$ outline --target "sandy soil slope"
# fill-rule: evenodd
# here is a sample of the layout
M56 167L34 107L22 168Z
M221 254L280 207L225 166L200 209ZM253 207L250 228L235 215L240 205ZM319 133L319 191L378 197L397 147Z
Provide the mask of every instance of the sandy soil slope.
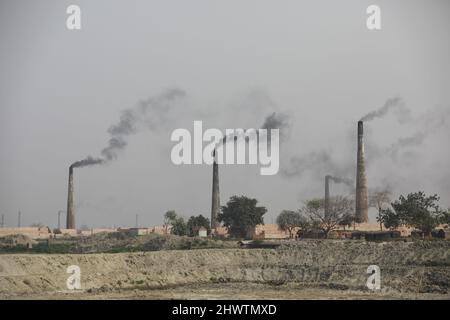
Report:
M363 299L392 298L450 298L450 241L389 242L383 243L331 240L311 240L287 244L275 249L207 249L105 254L0 254L0 298L89 299L118 298L156 299L160 298L205 299L247 298L292 299L317 298L359 298ZM381 292L372 293L366 288L367 266L377 264L381 270ZM67 266L76 264L81 268L81 290L75 292L67 290L66 281L69 276L66 272Z

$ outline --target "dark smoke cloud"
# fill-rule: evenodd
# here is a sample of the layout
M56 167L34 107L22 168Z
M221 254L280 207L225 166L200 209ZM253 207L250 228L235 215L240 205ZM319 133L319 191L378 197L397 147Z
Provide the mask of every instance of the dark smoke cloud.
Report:
M71 165L72 168L78 168L92 165L99 164L103 163L104 160L100 158L94 158L90 156L89 156L84 159L79 161L77 161L72 164Z
M288 120L289 119L287 115L286 114L273 112L273 113L267 116L262 126L261 125L261 129L265 129L269 130L274 129L278 129L280 130L280 134L284 134L286 129L290 128L290 124Z
M399 152L401 152L404 148L411 147L421 146L427 137L427 134L424 132L418 132L408 137L400 138L388 148L387 153L390 156L394 159L397 159Z
M279 129L280 135L280 140L285 138L287 134L286 132L290 127L290 125L287 114L274 112L266 116L263 124L259 129L267 129L267 136L268 142L270 145L271 137L271 129ZM234 133L223 137L222 142L222 146L228 142L237 140L239 136ZM256 136L259 137L259 130L256 130ZM246 142L249 142L247 137Z
M150 116L146 122L147 127L154 130L167 120L167 114L170 110L174 102L186 96L185 92L179 89L170 89L161 94L140 102L137 106L131 109L124 110L121 115L119 122L108 129L108 132L111 136L107 147L103 149L101 153L105 160L110 161L116 159L119 151L123 150L127 145L127 138L137 132L137 125L141 123L148 116Z
M324 151L320 151L318 152L312 152L303 156L295 156L291 157L287 165L281 168L280 172L283 176L288 177L299 177L303 176L306 172L311 173L315 176L323 176L327 172L337 172L337 166L333 161L331 156L328 152Z
M127 140L129 136L135 134L138 130L138 126L143 124L151 130L155 130L168 121L168 114L176 102L184 98L187 94L179 89L175 88L164 91L160 94L138 103L135 107L122 111L119 122L111 126L108 130L110 137L108 144L101 152L102 158L93 158L89 156L85 159L75 162L71 167L80 167L105 163L113 160L117 158L119 152L127 146L128 142Z
M400 121L404 121L407 119L409 119L410 115L409 109L406 108L401 97L395 97L387 100L383 106L378 109L372 111L367 114L359 120L365 122L370 121L385 116L390 110L394 108L397 108L402 109L398 112L397 116L398 115Z
M446 129L450 116L450 108L436 108L436 109L429 111L421 116L418 121L414 122L414 127L419 127L420 129L411 135L406 137L401 137L383 151L390 156L393 160L398 160L400 153L409 148L419 147L423 145L429 137L443 129Z
M341 183L347 185L345 186L353 187L354 183L352 179L346 178L335 176L330 176L330 179L335 183Z
M116 136L118 137L113 137L109 139L108 146L101 151L101 154L109 161L117 158L117 153L118 151L123 149L127 146L128 142L121 136Z
M352 175L354 170L355 163L353 163L353 157L345 157L349 160L343 164L338 164L330 153L326 151L313 151L303 156L293 155L280 171L284 177L301 177L306 173L310 174L314 178L320 179L324 175L329 172L335 172L340 175L336 177L333 177L335 183L342 183L348 186L353 186L353 181L350 179L340 177ZM400 97L395 97L387 100L381 108L370 112L361 118L361 121L370 121L385 116L392 109L396 109L397 113L396 116L400 122L405 122L411 120L410 112ZM351 143L354 144L354 130L352 127ZM381 149L376 151L382 153ZM398 141L401 143L405 141Z

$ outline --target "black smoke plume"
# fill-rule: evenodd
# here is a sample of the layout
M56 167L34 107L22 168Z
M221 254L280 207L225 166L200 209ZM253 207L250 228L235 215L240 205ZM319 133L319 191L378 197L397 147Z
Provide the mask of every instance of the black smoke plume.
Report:
M287 114L274 112L267 116L266 116L263 124L260 129L267 129L267 137L269 144L271 140L271 129L279 129L280 135L280 139L284 139L286 135L286 131L290 128L290 125ZM237 140L239 136L234 133L223 137L222 142L222 146L228 142ZM259 137L259 129L256 132L256 136ZM248 137L246 141L248 144Z
M335 183L341 183L347 185L345 186L353 187L353 180L352 180L348 178L339 177L335 176L330 176L330 179Z
M370 112L362 117L360 120L361 121L365 122L373 120L377 118L381 118L387 114L390 110L395 108L399 108L401 109L399 113L398 112L399 119L400 121L404 120L409 117L409 109L406 108L401 97L395 97L387 100L383 106L377 109Z
M185 92L176 88L167 90L158 95L151 97L146 100L140 102L134 107L122 111L119 122L111 126L108 130L110 137L108 144L101 152L102 158L94 158L90 156L82 160L73 163L71 167L81 167L106 163L116 159L119 152L126 148L128 141L128 137L134 134L138 131L138 127L143 124L152 131L158 128L168 120L168 114L177 101L182 99L186 96Z
M90 156L89 156L85 158L85 159L77 161L71 164L71 167L74 168L78 168L91 165L100 164L104 162L104 160L100 158L94 158Z

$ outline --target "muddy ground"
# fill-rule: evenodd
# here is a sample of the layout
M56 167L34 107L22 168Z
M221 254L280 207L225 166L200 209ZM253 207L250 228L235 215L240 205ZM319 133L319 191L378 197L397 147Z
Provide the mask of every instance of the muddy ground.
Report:
M77 254L0 254L0 298L7 299L209 299L450 299L450 241L384 242L380 243L348 240L311 240L287 243L275 249L219 249L165 250L148 252ZM381 290L373 292L366 288L367 266L376 264L381 268ZM66 272L69 265L78 265L81 270L81 290L69 291L66 286L66 281L69 276Z

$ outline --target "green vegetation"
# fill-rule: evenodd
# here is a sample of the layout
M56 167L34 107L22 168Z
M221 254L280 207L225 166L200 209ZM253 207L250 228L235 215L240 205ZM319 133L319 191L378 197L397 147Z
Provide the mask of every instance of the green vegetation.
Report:
M300 212L298 212L290 210L283 210L278 216L276 220L276 222L280 228L281 229L289 232L290 238L293 238L295 228L300 228L306 223L305 218L306 217L301 216Z
M264 224L263 216L268 210L264 207L257 207L257 200L243 196L232 196L225 206L221 206L221 212L218 217L218 220L222 222L225 227L227 227L231 237L245 238L249 230L259 224Z
M164 225L167 231L169 225L171 225L172 226L171 231L172 234L182 236L187 235L188 231L188 228L186 222L185 222L183 217L179 217L174 210L170 210L165 213L164 220Z
M354 220L354 208L353 201L345 197L340 196L330 197L329 209L327 213L325 211L325 199L314 199L306 201L304 207L300 211L308 220L309 228L323 231L326 238L328 238L329 233L337 229L341 226L351 225ZM308 226L304 226L305 229Z
M402 194L397 201L391 202L392 209L389 208L381 211L380 219L387 228L394 229L402 225L413 227L421 231L425 235L430 235L431 231L440 223L447 220L448 222L448 212L443 211L438 205L439 197L436 195L426 196L424 192L421 191L408 194L405 198Z
M0 248L0 253L33 253L40 254L38 253L52 254L75 253L77 252L77 247L74 241L62 241L59 243L51 243L49 246L46 240L44 241L40 240L37 244L35 244L30 248L27 247L27 245L20 244L13 246L5 246Z
M236 241L225 241L208 238L190 237L184 236L151 234L140 236L133 236L123 232L115 232L113 233L100 233L88 236L82 237L51 239L48 245L47 240L40 240L29 249L26 244L4 245L0 245L0 253L38 253L59 254L100 253L111 253L171 250L207 249L214 248L220 249L225 248L238 248Z
M199 216L191 216L188 221L187 224L188 235L192 237L192 236L196 236L198 233L199 228L203 227L207 229L207 233L210 234L211 229L210 228L210 222L208 218L206 218L202 215L197 215Z

